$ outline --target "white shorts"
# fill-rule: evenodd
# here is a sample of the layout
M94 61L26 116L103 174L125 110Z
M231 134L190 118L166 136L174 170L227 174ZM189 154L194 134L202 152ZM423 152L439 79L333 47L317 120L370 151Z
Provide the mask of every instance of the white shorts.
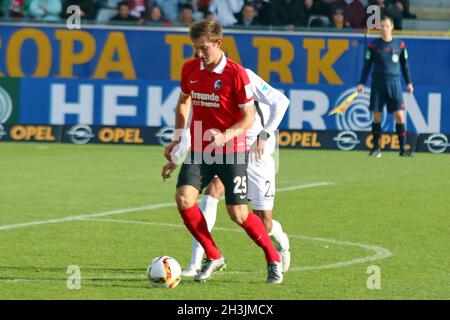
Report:
M248 198L251 200L253 209L258 210L265 210L269 211L273 210L275 193L275 162L272 156L275 145L274 137L272 137L267 140L265 150L263 156L258 160L254 159L254 155L250 154L250 158L247 170L248 182Z

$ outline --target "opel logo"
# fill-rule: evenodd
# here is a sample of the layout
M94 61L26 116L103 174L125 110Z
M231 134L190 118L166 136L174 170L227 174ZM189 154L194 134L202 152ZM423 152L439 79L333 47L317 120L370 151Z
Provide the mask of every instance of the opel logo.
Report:
M0 88L0 124L5 122L10 118L12 111L13 106L12 103L11 99L8 93L1 86Z
M172 141L175 129L170 127L165 127L161 129L160 129L156 135L160 144L163 146L165 146L169 145Z
M336 141L337 147L342 150L347 151L353 150L360 141L359 141L356 133L352 131L347 130L345 131L339 132L339 134L332 140Z
M424 142L427 146L429 151L433 153L441 153L445 152L448 146L450 146L448 142L448 138L443 134L438 133L440 134L433 134L428 137Z
M85 144L89 142L94 136L90 127L86 125L75 125L66 133L70 136L70 140L75 144Z

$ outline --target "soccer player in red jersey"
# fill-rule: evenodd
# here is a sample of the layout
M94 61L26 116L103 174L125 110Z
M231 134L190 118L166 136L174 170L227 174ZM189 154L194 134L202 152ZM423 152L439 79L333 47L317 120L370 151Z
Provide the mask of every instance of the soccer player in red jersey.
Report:
M226 57L221 50L223 36L221 27L216 21L202 20L190 26L189 33L197 58L188 61L183 65L181 77L181 93L177 104L175 124L177 130L172 143L165 148L165 156L169 161L172 152L179 142L183 131L187 125L192 104L192 115L190 128L191 138L191 152L181 168L178 178L176 194L177 206L185 225L205 250L207 258L200 271L193 279L199 282L207 280L213 273L226 267L226 262L208 230L207 223L196 202L200 193L217 174L224 185L227 210L231 219L243 228L246 232L264 252L268 268L267 282L273 284L281 283L283 279L281 259L260 218L248 210L247 187L247 175L248 151L245 131L253 125L254 117L254 107L253 94L249 78L244 68Z

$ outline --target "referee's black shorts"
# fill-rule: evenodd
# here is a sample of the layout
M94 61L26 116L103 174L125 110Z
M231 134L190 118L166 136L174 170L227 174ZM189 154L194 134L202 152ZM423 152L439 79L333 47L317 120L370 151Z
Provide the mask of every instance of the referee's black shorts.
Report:
M369 109L374 112L382 112L385 105L387 106L387 111L390 113L401 110L405 110L405 106L403 98L402 88L400 80L395 80L389 81L373 81L371 87L370 98L370 102Z
M227 154L218 154L214 155L191 152L182 166L178 177L177 188L186 185L190 185L198 189L200 193L211 181L217 175L225 186L225 199L227 205L248 204L247 191L247 176L248 154L247 152Z

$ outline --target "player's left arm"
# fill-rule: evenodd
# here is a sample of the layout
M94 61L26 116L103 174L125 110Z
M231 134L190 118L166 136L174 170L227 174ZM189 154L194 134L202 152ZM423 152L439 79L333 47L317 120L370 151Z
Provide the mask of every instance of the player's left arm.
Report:
M264 153L265 149L265 143L271 136L275 136L275 132L278 128L285 114L290 103L289 99L281 92L271 87L271 92L265 96L264 102L260 101L270 106L270 113L267 122L264 127L258 135L256 142L256 160L260 159Z
M414 90L414 89L411 78L408 57L408 52L406 48L405 44L402 40L400 47L401 47L400 60L401 68L403 76L407 85L407 89L410 94L412 94Z
M250 70L246 70L252 83L254 97L256 100L269 106L270 110L269 118L264 126L263 130L263 134L266 134L266 137L272 135L275 130L277 130L285 114L290 103L289 99L281 92L271 86L267 83L261 78Z
M256 160L260 159L264 153L266 141L272 136L274 136L274 131L277 130L285 114L290 103L289 99L281 92L272 87L250 69L246 69L248 75L252 85L253 91L254 99L264 104L269 106L270 110L269 117L263 128L259 133L257 138L254 144L251 148L255 154Z

